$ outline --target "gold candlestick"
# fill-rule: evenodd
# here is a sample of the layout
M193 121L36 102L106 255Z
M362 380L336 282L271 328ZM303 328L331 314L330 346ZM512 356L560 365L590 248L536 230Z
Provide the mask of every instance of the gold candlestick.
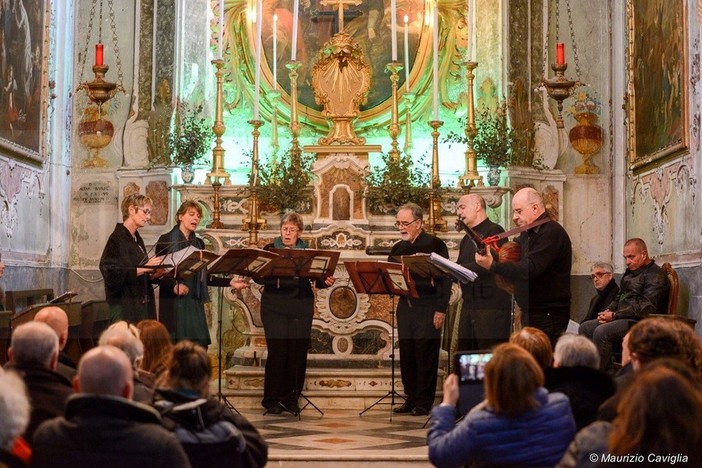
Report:
M564 100L571 96L575 88L581 84L579 81L568 80L568 79L564 77L564 73L567 68L567 63L561 64L552 64L551 67L557 76L550 79L544 78L542 82L546 88L549 96L557 102L558 113L556 119L557 128L564 128L564 123L562 115L563 103Z
M271 143L272 153L271 158L271 162L274 166L276 160L276 156L279 150L278 127L277 119L278 115L278 108L279 100L281 96L281 92L276 89L270 90L267 94L269 102L271 103L272 109L272 118Z
M402 96L405 102L405 141L403 149L406 154L410 154L413 145L412 141L411 122L412 115L411 114L411 107L416 97L415 93L407 92Z
M290 122L291 142L291 163L299 168L300 162L300 155L301 153L298 139L299 133L298 110L298 91L297 86L298 70L302 64L298 61L291 61L286 64L286 68L290 69L289 78L290 76L291 114Z
M222 229L225 227L223 222L221 220L220 196L219 191L220 193L221 184L218 178L212 183L212 186L214 191L213 202L213 215L212 222L206 228L213 229Z
M465 152L465 163L466 169L464 175L458 180L458 186L468 193L476 184L476 180L478 186L484 186L482 179L477 170L477 159L473 142L477 132L475 121L475 111L473 85L475 76L473 70L478 67L478 62L466 61L465 64L467 71L467 117L464 131L469 143Z
M431 188L429 192L429 215L428 224L430 233L443 232L447 232L447 223L443 218L441 214L441 198L439 192L440 186L439 167L438 146L439 128L443 125L443 121L434 120L429 122L430 127L433 129L432 134L432 171Z
M213 131L216 136L216 144L212 151L213 155L212 166L211 171L206 175L213 185L218 179L222 178L225 185L230 185L231 183L229 174L224 169L224 149L222 146L222 137L226 129L223 120L223 71L224 61L220 59L216 59L211 62L215 65L216 69L215 75L217 80L216 91L216 97L215 120L213 127ZM220 210L217 206L216 210Z
M397 141L400 131L398 120L398 105L397 86L399 77L398 74L403 68L403 64L396 62L391 62L386 65L386 70L390 71L390 75L392 94L392 109L391 122L388 128L388 132L391 138L392 142L391 144L392 148L389 153L393 159L397 160L399 157L398 141Z
M249 184L248 215L242 222L242 230L249 232L249 246L257 246L258 240L258 231L266 228L266 220L259 218L259 205L258 196L259 184L258 165L259 161L258 152L258 142L260 134L259 128L263 125L263 121L259 120L251 120L247 122L253 127L252 136L253 134L252 166Z

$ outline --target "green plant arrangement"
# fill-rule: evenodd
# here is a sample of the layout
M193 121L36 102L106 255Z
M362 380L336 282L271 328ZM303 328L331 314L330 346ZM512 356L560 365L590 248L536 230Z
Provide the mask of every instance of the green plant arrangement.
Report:
M308 186L315 176L312 171L312 166L317 158L311 153L301 153L298 164L292 164L292 153L288 150L277 160L259 165L259 201L270 208L279 211L291 210L304 213L309 212L311 207Z
M409 202L414 202L424 207L428 207L428 197L431 183L430 176L430 170L425 163L423 168L415 167L411 155L401 154L398 158L394 158L389 154L383 154L382 159L385 167L381 170L373 171L365 176L366 194L366 201L370 210L377 213L390 213L395 211L397 207Z
M173 127L167 138L167 147L172 164L180 167L209 162L207 156L211 150L214 137L212 123L202 116L203 105L194 106L179 100L175 108Z

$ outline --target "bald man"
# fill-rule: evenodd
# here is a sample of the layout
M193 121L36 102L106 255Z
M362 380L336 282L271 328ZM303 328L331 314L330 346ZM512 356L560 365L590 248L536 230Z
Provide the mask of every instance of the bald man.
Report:
M475 260L476 247L468 233L461 241L457 263L476 272L479 276L475 281L461 285L463 301L459 325L458 350L469 350L488 349L495 344L508 341L511 329L511 295L496 286L494 274L478 265ZM457 207L457 213L460 220L483 238L505 232L502 227L488 219L485 200L479 194L468 194L460 198ZM498 245L504 244L505 238Z
M112 346L99 346L87 352L80 361L74 387L78 394L67 402L65 417L54 419L41 425L35 434L32 457L32 466L41 467L71 468L78 466L98 466L102 468L121 467L189 467L190 463L178 440L162 426L159 414L150 407L132 401L133 388L132 365L124 352Z
M476 262L481 266L514 282L514 296L522 311L522 325L535 327L544 331L549 337L553 346L566 329L570 318L570 307L571 299L570 280L572 260L572 246L568 234L558 222L550 219L545 209L542 197L535 189L528 187L520 190L513 196L512 203L513 219L517 226L529 228L522 232L517 240L521 248L521 257L519 261L499 263L494 261L492 255L481 255L476 253ZM537 222L544 222L536 226L531 225Z
M65 311L59 307L55 306L48 306L39 310L35 316L33 321L43 322L50 326L58 336L59 340L59 354L56 372L66 377L69 381L73 379L77 372L76 366L72 359L63 351L68 341L68 328L69 330L68 318Z

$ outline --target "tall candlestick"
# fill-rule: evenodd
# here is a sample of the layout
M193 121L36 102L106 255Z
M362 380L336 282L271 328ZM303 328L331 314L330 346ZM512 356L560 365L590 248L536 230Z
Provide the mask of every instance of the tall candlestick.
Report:
M560 42L556 44L556 64L558 65L562 65L566 63L565 60L565 54L564 43Z
M97 43L95 47L95 65L101 66L104 65L104 45L101 43Z
M273 59L272 58L273 65L273 89L276 90L278 86L277 81L277 29L278 19L277 14L273 14L273 33L272 37L273 43L272 51Z
M290 46L291 48L291 61L296 61L297 43L298 28L299 14L299 0L294 0L293 5L293 15L292 34Z
M439 92L438 69L439 71L438 62L439 49L438 46L439 36L438 32L439 28L438 13L438 0L433 3L434 4L432 20L433 36L433 111L433 120L438 122L439 118L438 104Z
M405 88L408 93L410 91L409 72L409 53L408 38L409 22L409 18L406 13L404 16L404 23L405 27L404 32L404 44L405 80Z
M261 48L262 24L262 0L257 0L256 9L256 46L255 53L256 51L255 70L255 89L254 112L254 120L259 120L260 83L261 57Z
M470 0L469 6L468 17L468 44L467 57L466 57L468 61L474 61L474 45L475 31L474 33L475 25L475 0Z
M219 6L218 27L218 31L217 54L218 52L217 58L222 60L223 54L223 28L224 20L223 22L224 16L224 0L219 0Z
M392 61L395 62L397 61L397 0L391 0L391 53Z

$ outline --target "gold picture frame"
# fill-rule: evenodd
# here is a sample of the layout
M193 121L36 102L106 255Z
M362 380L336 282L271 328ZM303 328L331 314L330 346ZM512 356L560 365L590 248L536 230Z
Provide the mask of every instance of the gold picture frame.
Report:
M628 115L629 165L631 170L645 170L689 152L688 99L687 76L689 54L687 48L687 2L683 0L627 0L628 37Z

